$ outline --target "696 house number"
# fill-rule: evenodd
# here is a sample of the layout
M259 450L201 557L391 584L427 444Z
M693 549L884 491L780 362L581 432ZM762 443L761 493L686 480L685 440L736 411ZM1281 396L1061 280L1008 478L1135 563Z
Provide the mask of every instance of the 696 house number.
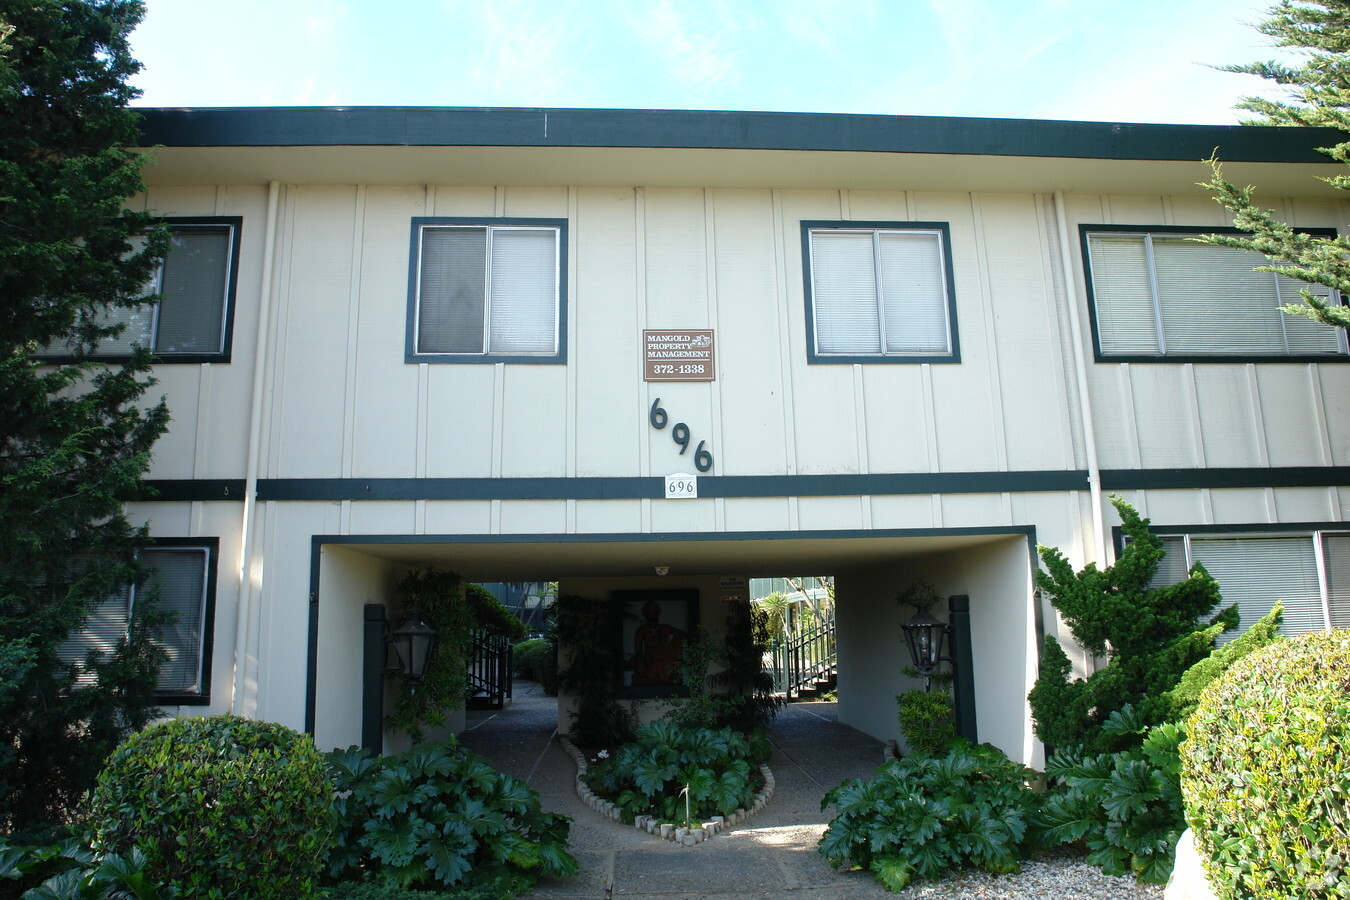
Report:
M671 436L674 442L680 446L679 454L683 455L688 451L692 438L689 427L684 422L678 422L671 427ZM695 468L701 473L709 472L713 465L713 455L705 448L706 440L700 440L697 445L693 456ZM658 430L664 430L669 422L669 415L660 405L660 397L654 400L649 412L649 421L652 427Z

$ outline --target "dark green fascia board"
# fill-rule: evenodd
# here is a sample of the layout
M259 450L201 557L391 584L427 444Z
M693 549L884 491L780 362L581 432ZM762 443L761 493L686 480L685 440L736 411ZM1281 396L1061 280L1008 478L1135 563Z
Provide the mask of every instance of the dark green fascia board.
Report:
M1118 470L1102 470L1100 474L1102 489L1115 491L1136 490L1319 487L1350 486L1350 467L1337 466L1305 467L1193 468Z
M1332 128L1145 124L985 118L720 111L419 107L263 107L259 108L142 108L140 146L196 147L397 146L678 148L699 149L840 151L1135 160L1203 161L1219 147L1226 162L1334 163L1315 149L1344 141L1344 134Z
M258 498L267 501L416 500L586 500L661 499L665 496L663 476L620 478L595 477L316 479L264 479L259 482ZM700 499L724 498L1034 492L1065 492L1087 489L1087 472L1079 470L1067 471L768 476L698 476Z
M665 486L661 476L640 477L403 478L298 478L260 479L257 498L267 501L460 500L592 500L663 499ZM752 476L699 476L700 498L756 498L822 496L873 496L982 493L1070 492L1088 489L1086 470L1042 471ZM1101 470L1102 489L1118 491L1143 490L1350 486L1350 467L1299 467L1128 469ZM154 492L142 501L243 501L245 488L244 479L186 480L161 479L144 482Z

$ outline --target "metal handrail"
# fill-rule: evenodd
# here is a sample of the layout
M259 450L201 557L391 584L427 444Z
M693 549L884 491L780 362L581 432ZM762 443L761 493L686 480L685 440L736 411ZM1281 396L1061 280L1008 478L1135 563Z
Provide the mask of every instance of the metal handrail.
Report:
M831 619L783 642L776 642L771 648L775 690L790 700L804 689L814 689L817 682L827 680L838 672L835 622Z

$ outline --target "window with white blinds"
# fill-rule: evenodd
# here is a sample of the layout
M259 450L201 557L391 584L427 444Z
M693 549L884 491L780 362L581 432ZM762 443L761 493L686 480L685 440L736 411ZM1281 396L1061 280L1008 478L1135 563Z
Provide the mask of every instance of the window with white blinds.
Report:
M900 361L953 357L955 353L947 230L942 224L865 228L804 223L808 260L807 295L813 358L827 361L832 357L842 361L871 358Z
M170 614L171 621L160 627L159 643L167 656L160 668L158 690L163 700L205 695L204 660L209 624L207 620L211 551L209 547L157 547L142 552L142 563L152 571L146 584L139 588L131 588L102 602L91 611L82 630L69 636L57 651L61 659L80 666L92 652L100 656L110 654L127 635L128 622L139 597L151 596L158 611ZM94 676L90 671L80 671L77 683L89 683Z
M134 346L148 347L161 359L221 357L227 352L227 326L232 307L238 238L238 219L223 223L187 223L176 220L171 224L170 249L146 291L160 296L155 304L106 311L102 320L107 324L122 322L126 326L118 338L101 342L95 355L102 357L128 356Z
M415 299L413 355L453 358L551 357L559 354L561 227L514 225L424 225L417 229L418 249L414 291Z
M1084 230L1084 242L1100 357L1333 356L1347 353L1344 331L1281 312L1280 306L1301 303L1300 288L1330 300L1333 291L1253 268L1270 264L1261 253L1195 242L1199 233Z
M1152 583L1158 585L1180 582L1193 563L1200 562L1220 586L1224 606L1237 604L1241 623L1239 629L1222 636L1220 644L1232 639L1271 610L1276 600L1283 603L1282 633L1289 635L1332 628L1350 628L1350 534L1332 532L1266 534L1205 534L1171 535L1162 537L1166 554Z

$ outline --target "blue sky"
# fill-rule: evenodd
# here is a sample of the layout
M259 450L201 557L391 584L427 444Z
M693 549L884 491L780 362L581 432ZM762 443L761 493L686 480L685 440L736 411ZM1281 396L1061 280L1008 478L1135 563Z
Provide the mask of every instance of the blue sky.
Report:
M1230 124L1239 120L1232 104L1242 95L1268 91L1259 79L1215 71L1209 66L1271 58L1268 40L1253 28L1275 0L377 0L149 0L147 17L133 38L133 50L146 68L137 78L143 106L522 106L792 111Z

